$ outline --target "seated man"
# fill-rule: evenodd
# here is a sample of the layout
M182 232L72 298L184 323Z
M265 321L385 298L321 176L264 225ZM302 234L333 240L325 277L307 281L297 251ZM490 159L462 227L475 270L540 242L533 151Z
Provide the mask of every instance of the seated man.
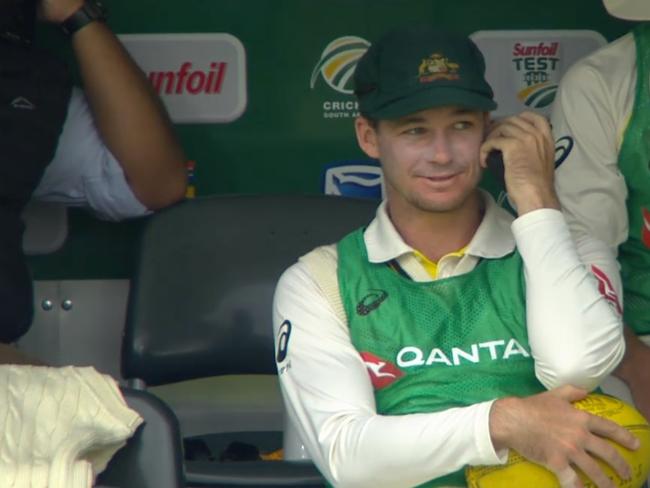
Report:
M0 221L3 231L0 242L0 342L13 342L26 332L32 322L33 306L31 279L21 250L23 226L20 215L27 201L32 198L90 207L102 218L114 220L143 215L182 199L186 187L185 158L164 108L146 78L105 23L103 10L92 0L43 0L38 4L43 20L64 26L78 62L87 99L76 89L72 89L65 67L49 54L30 46L30 41L14 33L11 25L4 25L0 35L0 99L6 103L0 104L0 147L3 163L0 167ZM30 13L34 14L36 0L5 2L0 5L1 19L16 18L28 22ZM26 9L22 14L5 15L5 9L21 5ZM29 33L30 29L23 27L21 34Z
M372 45L356 66L355 84L361 115L355 122L356 136L362 151L381 162L387 195L369 226L353 232L337 244L315 249L286 271L277 285L274 307L278 370L288 413L318 468L332 485L380 487L433 486L465 486L464 466L505 463L508 447L555 472L563 486L579 486L575 467L579 467L600 487L613 486L594 459L603 459L626 479L630 470L606 438L635 449L639 442L625 430L608 421L574 409L570 403L582 398L616 367L624 353L621 315L599 294L597 281L579 260L553 190L554 150L549 124L541 117L528 112L505 120L486 137L490 111L496 107L492 90L484 78L484 59L470 39L423 29L407 29L390 33ZM506 187L518 210L517 220L498 207L489 195L477 189L487 154L494 149L504 153ZM603 273L616 273L615 263L608 253L602 259Z

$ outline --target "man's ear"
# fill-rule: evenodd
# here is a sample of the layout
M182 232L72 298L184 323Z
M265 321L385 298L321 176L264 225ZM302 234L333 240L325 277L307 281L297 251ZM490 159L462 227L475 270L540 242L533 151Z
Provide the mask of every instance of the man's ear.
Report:
M377 128L373 126L369 120L364 117L360 116L355 119L355 129L358 143L360 147L370 158L379 159L379 155L377 133Z
M484 133L483 138L485 139L489 133L492 124L492 120L489 112L484 112L483 115L484 129Z

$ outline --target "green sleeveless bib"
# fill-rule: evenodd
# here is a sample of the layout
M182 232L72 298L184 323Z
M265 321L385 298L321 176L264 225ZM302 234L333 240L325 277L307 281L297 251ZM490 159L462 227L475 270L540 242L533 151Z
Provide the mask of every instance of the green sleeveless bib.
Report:
M624 321L639 334L650 334L650 90L650 82L648 78L650 71L650 25L642 24L633 30L637 54L637 81L635 103L629 125L625 133L619 156L619 168L624 176L628 191L627 205L629 224L629 239L619 247L619 258L624 289Z
M374 387L378 414L394 415L440 411L510 395L524 396L542 392L544 388L535 377L533 361L530 356L526 325L523 264L518 252L500 259L482 261L472 272L454 277L423 283L413 281L383 264L369 263L363 239L363 231L359 230L345 237L338 245L338 277L342 300L348 320L352 343L365 360ZM465 486L464 473L459 471L426 483L420 487Z

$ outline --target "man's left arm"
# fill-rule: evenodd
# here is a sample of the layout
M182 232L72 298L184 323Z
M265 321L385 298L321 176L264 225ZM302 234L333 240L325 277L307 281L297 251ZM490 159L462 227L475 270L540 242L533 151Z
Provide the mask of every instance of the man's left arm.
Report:
M148 208L154 210L178 201L184 196L186 184L185 164L186 158L174 132L166 111L144 74L132 59L115 35L103 21L93 21L72 34L71 43L80 70L85 92L98 130L106 146L121 165L128 183L138 200ZM82 0L42 0L40 14L43 19L51 23L60 24L82 6Z
M590 390L597 386L616 366L621 359L625 348L620 310L599 291L609 276L617 274L614 256L605 247L599 248L596 242L582 244L596 254L603 249L607 252L600 254L602 281L601 283L581 261L562 213L554 187L554 146L549 124L542 116L528 111L500 122L492 131L482 149L482 161L493 148L503 152L507 190L517 209L519 216L513 224L513 232L523 259L526 283L527 316L529 339L538 378L548 388L569 384Z

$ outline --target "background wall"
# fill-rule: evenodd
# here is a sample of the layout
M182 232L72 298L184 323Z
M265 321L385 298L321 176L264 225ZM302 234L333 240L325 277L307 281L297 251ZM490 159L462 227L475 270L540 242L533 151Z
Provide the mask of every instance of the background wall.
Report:
M240 40L245 50L247 105L240 117L226 123L177 123L178 132L189 158L196 161L195 182L198 195L249 192L278 193L320 193L323 171L327 164L363 160L365 156L357 149L352 130L354 110L350 109L353 98L330 87L317 68L328 43L345 36L354 36L371 41L387 30L401 25L427 23L469 34L480 30L563 29L587 29L596 31L610 41L626 32L630 24L610 18L598 0L549 0L534 2L513 0L253 0L103 0L110 12L110 25L118 34L189 33L228 33ZM50 255L30 257L36 279L123 278L130 275L132 249L144 219L116 224L98 221L80 209L70 210L69 236L62 249ZM39 31L38 41L71 60L68 44L53 28L46 26ZM339 109L332 102L342 103Z

